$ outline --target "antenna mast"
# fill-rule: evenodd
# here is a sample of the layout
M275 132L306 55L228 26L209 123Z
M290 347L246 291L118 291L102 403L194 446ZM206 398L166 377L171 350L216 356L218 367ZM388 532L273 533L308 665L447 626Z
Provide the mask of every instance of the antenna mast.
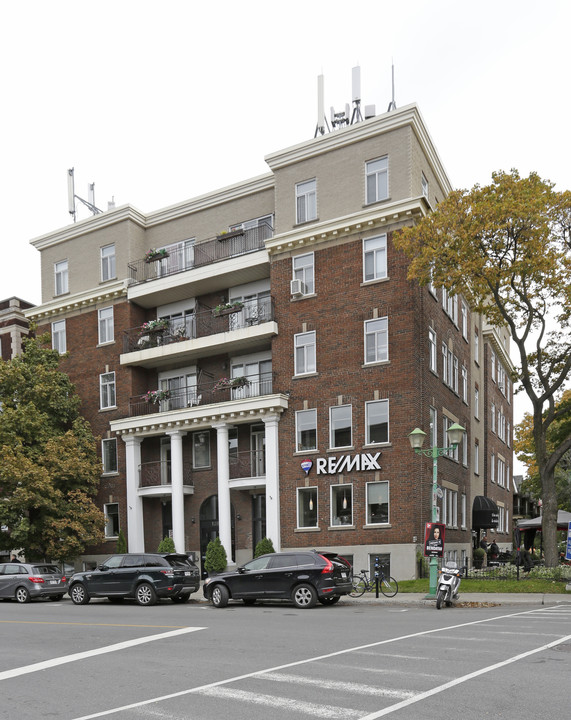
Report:
M389 112L393 110L396 110L395 95L394 69L394 63L392 63L392 98L387 110L387 112Z
M73 218L73 222L76 222L77 213L75 200L78 200L86 206L94 215L104 212L96 207L94 193L95 183L88 183L88 199L87 201L75 194L74 187L74 168L72 168L68 170L68 211Z

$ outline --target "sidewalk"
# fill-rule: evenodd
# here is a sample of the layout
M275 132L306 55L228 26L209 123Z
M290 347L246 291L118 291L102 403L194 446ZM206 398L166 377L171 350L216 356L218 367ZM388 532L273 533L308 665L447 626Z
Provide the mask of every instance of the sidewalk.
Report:
M571 604L571 593L563 594L517 593L460 593L459 599L453 604L458 607L475 605L476 606L510 606L519 605L552 606L560 604ZM435 599L426 599L426 593L398 593L394 598L387 598L381 594L376 598L375 592L366 592L362 597L356 598L345 596L341 598L340 603L347 604L376 604L388 606L431 607L435 605Z

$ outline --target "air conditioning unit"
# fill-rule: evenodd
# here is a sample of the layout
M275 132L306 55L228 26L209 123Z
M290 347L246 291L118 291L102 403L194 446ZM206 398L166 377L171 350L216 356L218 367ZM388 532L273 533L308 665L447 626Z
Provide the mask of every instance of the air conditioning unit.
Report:
M295 279L290 281L290 290L292 295L294 296L298 296L303 294L302 283L302 281L298 279Z

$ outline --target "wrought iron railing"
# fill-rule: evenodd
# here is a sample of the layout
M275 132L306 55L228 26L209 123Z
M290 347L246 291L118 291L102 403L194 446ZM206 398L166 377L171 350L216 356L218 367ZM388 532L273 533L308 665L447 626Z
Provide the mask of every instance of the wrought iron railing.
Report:
M171 486L172 482L171 467L171 462L167 461L155 461L142 463L139 467L139 487L143 488L161 486ZM183 486L193 486L192 473L190 464L186 463L183 466Z
M123 352L128 353L153 348L200 337L205 337L262 324L274 320L274 303L272 297L246 300L238 308L218 311L212 308L198 309L196 313L188 315L184 318L179 318L166 322L163 327L154 328L149 331L147 324L126 330L123 337Z
M266 460L265 451L261 450L257 451L243 451L230 455L230 479L253 477L262 477L266 475Z
M220 380L206 383L201 381L196 385L191 385L159 391L154 395L148 393L130 398L129 409L129 417L167 412L199 406L263 396L273 393L273 373L269 372L242 378L229 379L227 384Z
M132 284L138 284L187 271L193 268L203 266L262 249L265 241L273 236L273 228L269 225L264 223L257 227L241 231L235 231L222 234L215 238L191 245L176 244L164 246L168 256L150 262L144 259L133 261L128 266Z

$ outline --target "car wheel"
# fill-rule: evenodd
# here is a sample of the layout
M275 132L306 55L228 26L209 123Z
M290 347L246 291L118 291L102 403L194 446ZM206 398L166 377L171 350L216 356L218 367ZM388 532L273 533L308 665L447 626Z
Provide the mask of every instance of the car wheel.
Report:
M60 595L54 596L50 596L50 598L49 599L54 602L62 600L63 596L61 593Z
M24 587L18 587L15 592L15 598L18 603L28 603L31 599L29 591Z
M311 585L305 584L300 584L292 591L292 600L296 607L302 609L311 608L315 606L317 602L317 594L315 590Z
M227 588L223 585L217 584L212 591L211 600L213 605L218 608L222 608L227 606L229 598L229 593Z
M81 583L77 583L72 586L68 592L74 604L82 605L89 603L90 597L85 587Z
M340 599L340 596L324 596L326 597L322 597L318 598L319 602L324 605L333 605L337 603Z
M243 599L244 604L250 606L255 604L256 603L256 599L254 598L247 598Z
M139 605L146 606L150 606L156 604L157 600L156 593L153 586L150 583L144 582L137 587L135 594L136 601Z
M189 600L190 596L191 595L185 593L171 598L172 602L175 603L185 603Z

